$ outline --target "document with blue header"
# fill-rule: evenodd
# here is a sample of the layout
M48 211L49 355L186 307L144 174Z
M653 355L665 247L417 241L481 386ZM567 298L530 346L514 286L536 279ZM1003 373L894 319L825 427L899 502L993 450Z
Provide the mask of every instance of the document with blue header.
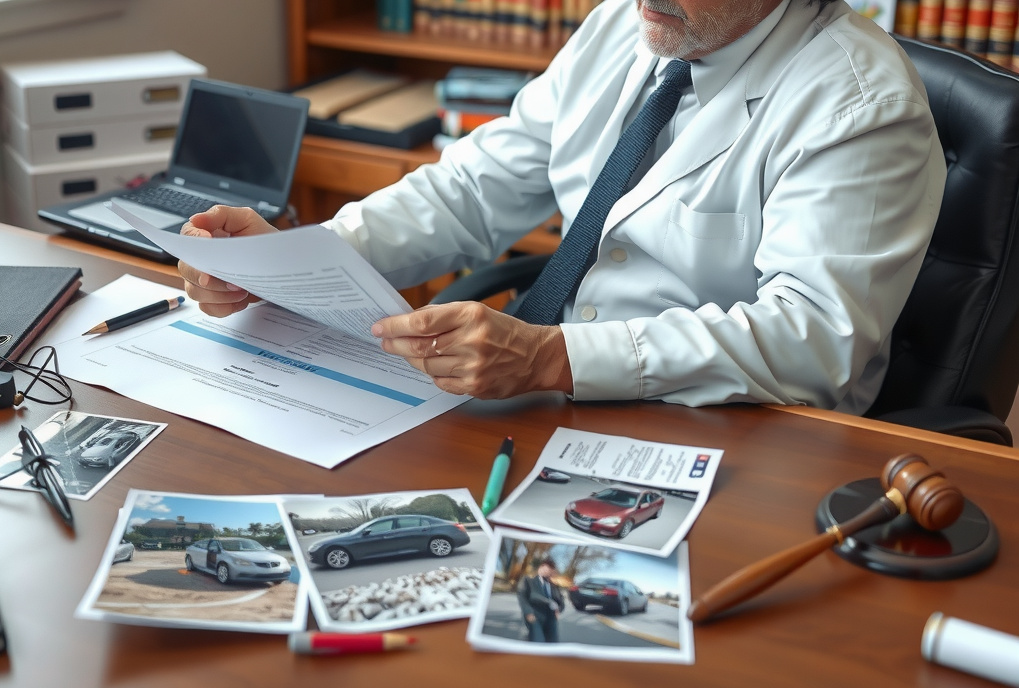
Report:
M239 285L266 300L224 319L205 316L190 302L155 322L92 337L76 337L58 343L62 373L77 380L106 387L141 402L220 427L264 446L328 468L465 402L470 397L447 394L402 358L385 353L370 332L371 324L385 315L407 312L409 306L389 284L340 237L319 226L247 238L207 239L163 233L157 237L165 249L202 270ZM127 302L141 289L117 281L79 301L84 307L94 297ZM121 289L111 299L110 289Z

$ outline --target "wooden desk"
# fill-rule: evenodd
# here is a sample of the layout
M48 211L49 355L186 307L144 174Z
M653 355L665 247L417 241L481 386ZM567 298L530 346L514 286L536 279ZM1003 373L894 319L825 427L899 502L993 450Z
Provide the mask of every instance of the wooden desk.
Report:
M873 686L978 687L987 682L923 661L918 646L927 615L936 610L1019 635L1019 516L1017 451L918 432L823 412L791 413L767 407L740 406L694 409L657 403L571 403L558 395L538 394L504 402L469 402L330 471L256 446L211 427L166 413L97 388L74 383L75 409L170 423L167 429L88 503L75 502L77 537L67 536L39 495L0 491L0 604L10 643L9 660L0 659L0 685L28 688L111 686L485 686L551 685L556 686ZM640 664L474 652L465 641L466 620L439 623L413 629L419 648L381 656L322 658L290 655L281 636L146 628L77 620L72 615L95 571L128 488L214 494L317 493L348 495L380 491L466 487L480 500L495 449L502 435L513 433L517 447L508 482L510 488L525 476L556 426L639 437L648 440L724 448L725 452L710 500L689 536L693 592L699 593L740 566L812 536L814 507L826 491L850 481L877 474L889 456L915 450L941 469L995 521L1002 539L996 564L971 578L941 582L913 582L870 573L827 552L732 616L695 629L695 665ZM172 280L171 276L68 251L39 236L0 227L3 263L83 264L90 289L126 269L150 278ZM0 411L0 446L14 446L18 424L36 426L53 410L26 403L22 409Z

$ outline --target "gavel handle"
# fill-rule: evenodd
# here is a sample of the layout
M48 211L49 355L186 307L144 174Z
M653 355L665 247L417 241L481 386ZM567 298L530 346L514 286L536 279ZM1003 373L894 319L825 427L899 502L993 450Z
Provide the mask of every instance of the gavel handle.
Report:
M709 589L691 604L686 616L696 623L706 620L712 616L752 597L766 589L847 536L870 526L889 521L900 513L900 507L884 495L859 515L838 526L834 526L807 542L770 556L738 571Z

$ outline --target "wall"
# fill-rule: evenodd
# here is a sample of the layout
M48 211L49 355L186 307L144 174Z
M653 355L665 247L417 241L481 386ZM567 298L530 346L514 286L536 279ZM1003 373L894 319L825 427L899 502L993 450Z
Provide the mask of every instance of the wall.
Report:
M93 56L172 49L204 65L211 78L269 89L280 89L286 87L286 44L285 0L130 0L123 14L0 39L0 63Z

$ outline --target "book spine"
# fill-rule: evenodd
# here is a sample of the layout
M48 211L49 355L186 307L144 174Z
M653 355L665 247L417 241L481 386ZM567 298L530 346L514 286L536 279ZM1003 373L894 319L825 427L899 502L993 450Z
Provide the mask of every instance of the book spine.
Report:
M495 17L494 26L495 30L494 40L498 43L508 43L510 40L510 36L513 17L513 0L495 0Z
M549 0L548 34L547 40L549 47L556 48L562 44L562 0Z
M968 0L943 0L941 31L941 42L952 47L959 48L963 47L965 37Z
M520 46L526 46L529 42L531 6L531 0L513 0L511 9L512 15L510 30L510 41L513 45Z
M940 37L944 0L919 0L918 8L917 29L916 35L918 39L937 41Z
M578 18L578 0L562 0L562 41L565 43L572 35L579 23Z
M1015 0L992 0L992 5L986 59L1005 67L1011 67L1012 61L1013 47L1017 23L1016 18L1019 3Z
M975 55L986 56L991 19L991 0L970 0L967 15L964 48Z
M894 24L894 32L903 36L910 37L916 37L917 31L918 0L898 0Z
M393 0L376 0L377 24L379 29L383 31L392 31L394 18Z
M481 0L480 17L480 33L479 40L489 43L495 41L496 27L496 0Z
M414 22L413 0L389 0L390 4L390 10L392 14L392 30L397 32L408 33L412 31Z
M1013 71L1019 71L1019 26L1018 24L1014 34L1013 47L1013 55L1011 60L1010 67Z
M531 0L530 27L529 35L530 39L530 46L535 49L541 49L545 47L547 43L547 35L549 23L549 0Z
M431 11L430 0L414 0L413 21L414 31L421 33L428 33L430 29Z

